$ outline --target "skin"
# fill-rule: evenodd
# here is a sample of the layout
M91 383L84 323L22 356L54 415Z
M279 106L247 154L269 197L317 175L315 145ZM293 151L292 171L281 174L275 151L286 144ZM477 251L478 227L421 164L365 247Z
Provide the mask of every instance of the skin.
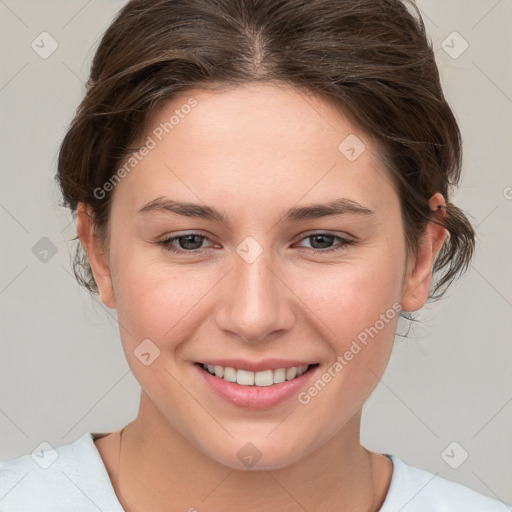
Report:
M377 143L336 106L318 97L285 86L254 84L215 91L193 90L171 100L153 114L141 142L193 96L199 103L114 189L107 247L94 236L93 224L84 204L78 208L78 234L89 258L103 304L117 310L124 353L142 389L139 414L124 430L119 464L119 430L95 442L121 503L126 510L244 510L261 511L378 510L385 498L392 474L392 461L361 446L359 436L362 407L383 374L391 352L398 319L397 315L305 406L294 397L268 410L251 411L234 406L213 394L197 377L194 361L235 356L255 361L271 357L319 362L323 374L361 333L398 302L404 311L416 311L426 303L431 282L432 266L445 237L445 229L430 222L415 257L407 258L399 198L379 156ZM325 202L342 197L356 201L376 212L370 216L349 214L290 222L280 222L287 208ZM143 205L161 196L210 206L224 212L232 224L182 216L167 212L136 213ZM187 254L175 255L154 242L194 230L209 238L196 240ZM357 159L350 162L337 146L350 134L355 134L367 147ZM160 356L147 367L133 354L137 346L148 337L160 350ZM253 236L264 252L250 264L235 251L247 236ZM247 470L236 454L249 441L263 454L257 465ZM356 245L341 246L337 238L327 242L309 237L311 231L356 239ZM446 203L439 192L430 199L431 209ZM172 245L186 252L188 246L177 241ZM340 247L338 251L325 253L325 248Z

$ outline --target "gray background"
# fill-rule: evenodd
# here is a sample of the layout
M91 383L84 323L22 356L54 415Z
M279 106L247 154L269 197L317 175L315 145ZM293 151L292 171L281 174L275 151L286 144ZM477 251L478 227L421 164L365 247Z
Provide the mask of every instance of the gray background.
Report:
M76 232L70 216L62 207L54 179L58 146L83 94L90 61L98 39L124 1L0 0L0 30L2 41L2 63L0 79L1 139L2 143L0 207L2 238L0 285L1 318L0 391L0 461L30 452L44 440L55 446L72 442L88 431L111 431L119 428L136 416L140 388L124 359L114 314L76 284L70 270L71 240ZM407 340L397 337L392 359L381 382L367 403L363 417L362 442L371 449L394 454L410 463L512 504L512 373L509 368L512 357L512 228L511 117L512 109L511 45L512 7L511 0L420 0L419 5L433 43L446 95L459 121L465 144L463 183L453 201L469 213L478 233L477 253L469 270L441 302L424 307ZM53 54L44 60L30 46L43 30L49 32L59 45ZM464 46L453 32L457 31L469 45L465 52L454 58ZM470 456L456 469L451 468L463 459L464 449ZM399 330L408 326L401 321Z

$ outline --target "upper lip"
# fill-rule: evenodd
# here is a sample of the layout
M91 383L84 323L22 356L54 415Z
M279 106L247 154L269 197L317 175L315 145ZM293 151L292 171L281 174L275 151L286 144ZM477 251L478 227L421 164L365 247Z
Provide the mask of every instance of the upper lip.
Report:
M256 372L267 370L275 370L281 368L299 367L303 366L317 364L312 362L294 360L274 359L267 359L259 361L252 361L241 359L213 359L200 361L201 364L226 367Z

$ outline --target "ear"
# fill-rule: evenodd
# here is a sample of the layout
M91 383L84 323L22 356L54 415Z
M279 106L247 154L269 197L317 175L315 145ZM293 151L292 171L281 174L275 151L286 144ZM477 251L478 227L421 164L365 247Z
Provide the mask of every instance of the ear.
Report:
M85 206L83 203L79 203L77 210L77 233L81 243L87 254L93 275L99 291L101 301L108 307L112 309L116 309L116 303L113 291L112 282L108 259L98 238L94 231L94 226L93 217L90 208Z
M416 311L423 307L428 298L432 279L432 273L433 267L436 257L444 242L447 229L432 222L428 222L424 235L420 239L417 255L415 261L411 263L404 281L404 285L402 295L402 311ZM439 192L430 198L429 203L430 208L434 211L434 219L440 221L445 217L446 213L445 208L446 204L443 195Z

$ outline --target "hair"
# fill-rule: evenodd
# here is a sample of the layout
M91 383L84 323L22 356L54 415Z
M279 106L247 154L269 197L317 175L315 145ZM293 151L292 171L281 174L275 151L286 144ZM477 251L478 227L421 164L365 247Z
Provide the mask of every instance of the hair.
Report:
M435 261L429 299L441 298L448 286L469 266L475 247L475 233L465 213L449 201L460 179L462 160L462 140L456 119L444 96L434 55L420 12L412 0L131 0L121 10L105 32L94 55L87 89L60 147L57 176L66 207L75 215L79 203L85 204L90 210L98 238L105 243L112 200L112 191L100 197L93 192L112 179L134 144L143 133L150 115L164 102L188 90L239 86L253 82L283 84L313 93L338 105L366 132L379 142L381 159L386 163L398 192L408 254L415 254L429 221L446 227L447 236ZM94 294L98 292L85 251L78 243L73 265L77 280ZM445 216L439 221L427 201L437 192L441 192L446 200Z

